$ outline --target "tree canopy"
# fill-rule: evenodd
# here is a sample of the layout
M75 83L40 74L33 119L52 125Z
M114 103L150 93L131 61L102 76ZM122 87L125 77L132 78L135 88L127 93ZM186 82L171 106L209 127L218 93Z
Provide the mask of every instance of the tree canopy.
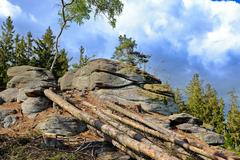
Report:
M131 64L132 65L139 65L141 68L141 65L145 65L149 60L150 56L148 55L134 50L137 48L137 44L136 41L131 38L132 37L128 38L127 37L126 35L120 35L118 39L119 39L119 44L115 49L115 51L112 57L114 59Z
M52 71L56 62L59 53L58 46L59 40L63 32L64 28L66 28L69 24L67 23L75 22L80 25L91 18L91 15L94 15L95 19L98 15L102 15L106 17L112 27L116 27L116 17L120 15L122 11L123 7L123 3L119 0L73 0L69 1L61 0L61 8L59 12L60 18L60 24L61 28L59 33L56 38L56 42L55 46L56 50L54 59L50 70Z

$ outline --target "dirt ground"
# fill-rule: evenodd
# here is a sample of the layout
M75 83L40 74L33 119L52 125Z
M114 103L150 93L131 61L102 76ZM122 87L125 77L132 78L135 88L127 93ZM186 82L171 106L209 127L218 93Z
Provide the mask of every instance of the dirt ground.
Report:
M96 155L94 150L96 150L103 145L102 139L93 132L89 130L76 136L72 137L64 137L60 138L62 143L61 147L53 148L49 147L44 144L44 140L42 134L38 131L35 128L38 123L44 121L47 117L52 116L57 114L64 115L70 115L62 110L58 110L50 108L40 113L33 119L28 118L21 113L20 104L15 102L13 103L7 103L0 106L1 109L16 109L17 111L18 120L16 124L10 128L6 129L4 128L0 128L0 160L54 160L77 160L81 159L85 160L95 159ZM97 145L93 143L99 143Z

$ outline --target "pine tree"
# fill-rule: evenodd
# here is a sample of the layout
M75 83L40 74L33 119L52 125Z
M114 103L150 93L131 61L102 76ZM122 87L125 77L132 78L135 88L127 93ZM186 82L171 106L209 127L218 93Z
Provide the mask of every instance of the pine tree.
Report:
M204 115L203 116L204 109L203 104L204 106L203 95L203 91L201 82L198 74L194 74L192 79L187 87L186 93L188 98L188 103L187 101L188 109L189 113L201 119L203 119Z
M19 38L19 34L17 34L15 38L15 65L21 66L19 65L28 65L30 61L31 60L27 57L26 52L26 46L27 48L25 41L24 37L23 36L20 40Z
M150 56L139 52L134 50L138 47L137 46L136 41L131 38L127 38L126 35L120 35L119 37L119 41L120 45L115 48L115 51L112 57L112 58L117 60L120 61L125 62L127 63L135 66L138 65L141 67L141 65L145 65L149 60Z
M52 61L53 61L53 57L55 50L54 46L55 44L54 40L55 38L52 31L50 27L46 30L46 31L44 35L43 34L42 39L35 40L36 46L34 46L34 54L33 65L36 66L44 68L50 69Z
M91 59L95 57L95 55L94 55L90 57L87 56L85 52L85 50L83 46L81 46L80 49L80 51L79 64L74 64L72 65L74 69L75 68L81 68L87 64L90 60Z
M213 108L218 108L218 103L217 94L215 90L214 90L210 84L207 84L206 87L203 99L204 101L204 105L202 106L203 108L203 121L208 124L211 124L212 119L214 118L213 115Z
M235 149L239 149L240 143L240 114L239 107L237 101L237 96L235 91L231 91L233 92L230 92L230 111L228 112L227 119L227 128L229 136L231 139L232 145L231 147Z
M11 19L11 17L8 17L6 20L6 22L3 22L1 29L2 27L2 33L1 38L2 44L1 49L5 54L9 62L6 62L10 64L10 65L14 64L14 31L15 33L13 22Z
M13 22L10 17L9 16L6 20L6 22L3 22L2 27L1 25L2 33L0 37L0 87L5 86L8 80L6 72L8 68L14 64L15 63L14 60L14 29Z
M220 134L224 134L225 130L225 126L224 121L225 121L224 116L224 106L225 106L223 98L221 98L218 100L218 104L217 106L213 106L212 113L212 115L210 123L213 127L214 126L216 132Z
M67 56L67 51L66 53L65 49L63 49L59 52L61 53L59 54L56 62L55 69L54 68L53 72L54 75L57 79L63 76L68 70L68 66L69 68L68 64L69 60Z
M177 88L175 92L173 93L175 93L174 96L175 103L177 104L180 110L180 112L184 112L187 113L188 112L187 108L188 109L186 105L183 100L183 97L181 93L179 88Z
M42 38L35 41L36 46L33 47L33 52L34 54L32 60L32 65L39 67L50 69L54 58L55 48L55 37L50 27L49 26ZM68 69L68 61L67 54L65 50L61 50L60 53L57 58L56 63L54 67L53 72L54 76L57 78L61 77ZM28 46L31 46L31 43L28 43ZM32 36L29 36L29 40L30 38Z
M33 44L34 40L31 32L29 32L27 33L26 42L26 57L30 60L29 63L30 64L31 64L31 60L33 57Z

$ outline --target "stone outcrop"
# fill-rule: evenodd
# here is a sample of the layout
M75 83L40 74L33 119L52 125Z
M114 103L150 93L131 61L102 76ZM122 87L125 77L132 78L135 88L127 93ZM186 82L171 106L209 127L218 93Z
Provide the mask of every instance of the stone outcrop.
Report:
M31 118L31 117L35 117L37 113L38 113L46 109L50 106L52 106L49 104L51 104L49 100L47 98L43 97L28 97L21 105L22 113L27 116Z
M71 136L76 135L86 130L87 128L86 124L82 122L75 118L62 116L55 116L48 118L48 119L41 123L37 126L37 129L45 133L53 133L66 136Z
M45 88L54 87L56 86L55 79L51 72L43 68L28 66L17 66L15 67L11 67L8 71L7 73L8 75L11 79L7 84L7 88L17 88L19 89L24 88L30 90L35 93L39 94L39 92L42 92Z
M190 133L195 136L202 140L211 145L220 145L224 144L224 137L221 135L207 129L202 126L203 124L203 122L199 119L188 114L184 113L179 113L181 114L176 114L169 116L169 122L171 127L176 128L183 131L187 133Z
M18 94L19 90L16 88L9 88L1 92L0 93L0 104L2 100L2 103L9 102L15 102L17 99Z
M15 115L17 112L17 110L13 109L0 109L0 129L1 127L8 128L15 124L17 120L18 117Z
M62 77L59 81L60 86L61 90L77 89L82 91L87 90L92 91L91 93L102 100L108 100L120 103L126 105L141 106L142 109L146 111L157 112L166 115L170 115L178 112L178 108L173 99L173 95L170 89L165 85L161 84L161 80L135 67L126 64L111 60L105 59L97 59L90 62L85 66L77 70L69 72Z
M0 104L7 102L13 102L18 101L16 102L22 103L21 106L23 114L29 117L33 117L38 113L44 110L50 106L51 106L50 101L45 98L44 95L43 91L48 88L53 87L55 88L57 85L55 81L55 79L52 73L46 69L37 67L27 66L16 66L8 69L7 73L10 78L11 78L9 82L7 84L7 89L1 92L0 93ZM14 118L12 117L7 120L9 121Z

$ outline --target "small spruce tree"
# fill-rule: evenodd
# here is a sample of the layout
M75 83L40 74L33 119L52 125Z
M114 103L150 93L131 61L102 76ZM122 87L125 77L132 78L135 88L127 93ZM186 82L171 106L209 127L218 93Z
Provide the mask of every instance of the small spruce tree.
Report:
M229 95L230 95L230 110L227 115L227 126L228 134L227 134L231 140L229 140L233 143L229 143L233 145L231 146L230 147L239 151L240 141L240 114L239 107L237 101L237 96L235 91L231 91Z
M138 66L141 67L143 66L141 65L145 65L149 61L150 57L150 56L139 52L134 50L138 47L137 46L136 41L131 38L127 38L126 35L120 35L119 38L119 44L115 49L115 51L112 57L114 59L120 61L125 62L134 66L140 65ZM145 70L145 67L144 68Z

